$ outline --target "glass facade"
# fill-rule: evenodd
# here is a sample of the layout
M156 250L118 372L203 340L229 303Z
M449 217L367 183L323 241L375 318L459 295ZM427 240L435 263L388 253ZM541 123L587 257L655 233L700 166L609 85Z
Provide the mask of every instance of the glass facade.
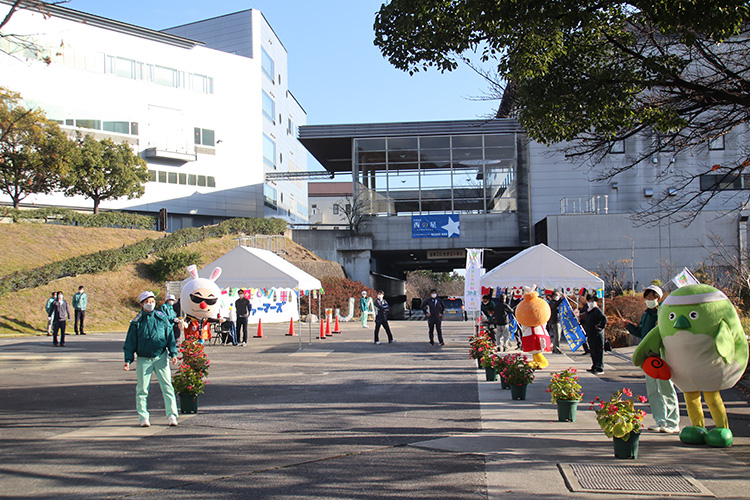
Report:
M360 138L354 140L355 157L354 161L355 187L359 197L366 205L366 213L374 215L516 212L516 134L477 134L409 137Z

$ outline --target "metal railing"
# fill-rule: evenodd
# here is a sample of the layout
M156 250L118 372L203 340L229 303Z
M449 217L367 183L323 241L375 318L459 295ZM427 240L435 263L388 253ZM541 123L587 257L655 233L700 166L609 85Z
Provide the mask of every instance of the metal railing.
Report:
M265 235L243 236L245 235L233 238L236 247L241 246L266 250L276 253L277 255L284 256L287 254L287 240L285 236L273 235Z
M596 196L584 197L566 197L561 199L560 211L561 215L578 214L608 214L608 195L594 195Z

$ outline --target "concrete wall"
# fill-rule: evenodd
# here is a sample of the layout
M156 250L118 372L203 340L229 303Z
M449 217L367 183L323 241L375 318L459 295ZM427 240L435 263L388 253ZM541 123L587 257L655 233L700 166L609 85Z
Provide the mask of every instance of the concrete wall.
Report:
M630 281L630 262L634 241L635 247L634 270L639 289L655 278L667 283L683 266L694 270L700 263L708 260L710 251L715 248L711 241L711 234L717 235L725 247L739 251L739 217L728 215L721 218L722 212L703 212L687 227L677 223L662 222L652 227L635 227L626 214L551 216L547 218L548 245L588 270L600 274L600 268L612 267L615 262L623 271L626 281Z

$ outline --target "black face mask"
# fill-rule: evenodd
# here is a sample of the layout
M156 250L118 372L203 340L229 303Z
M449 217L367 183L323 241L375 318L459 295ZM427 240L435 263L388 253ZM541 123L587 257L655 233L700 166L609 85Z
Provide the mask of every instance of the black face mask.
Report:
M199 304L204 301L207 305L215 305L218 299L216 298L205 298L192 294L190 294L190 298L193 303Z

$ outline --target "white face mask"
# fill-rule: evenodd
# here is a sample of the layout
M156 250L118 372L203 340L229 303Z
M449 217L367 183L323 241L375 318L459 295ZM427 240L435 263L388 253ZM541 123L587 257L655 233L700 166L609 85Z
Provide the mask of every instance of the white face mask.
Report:
M555 295L551 298L553 298L553 301L555 301L559 300L560 297L556 295Z
M155 304L153 303L145 303L143 307L145 311L150 312L154 310L155 306Z
M646 300L645 302L646 306L650 309L656 308L658 305L658 300Z
M380 294L382 295L378 295L378 299L381 300L384 298L384 295Z
M437 297L437 294L431 294L431 296L433 299Z
M58 298L58 300L62 302L64 297L63 295L59 295Z
M594 302L588 302L587 304L589 309L592 309L596 307L596 303Z

